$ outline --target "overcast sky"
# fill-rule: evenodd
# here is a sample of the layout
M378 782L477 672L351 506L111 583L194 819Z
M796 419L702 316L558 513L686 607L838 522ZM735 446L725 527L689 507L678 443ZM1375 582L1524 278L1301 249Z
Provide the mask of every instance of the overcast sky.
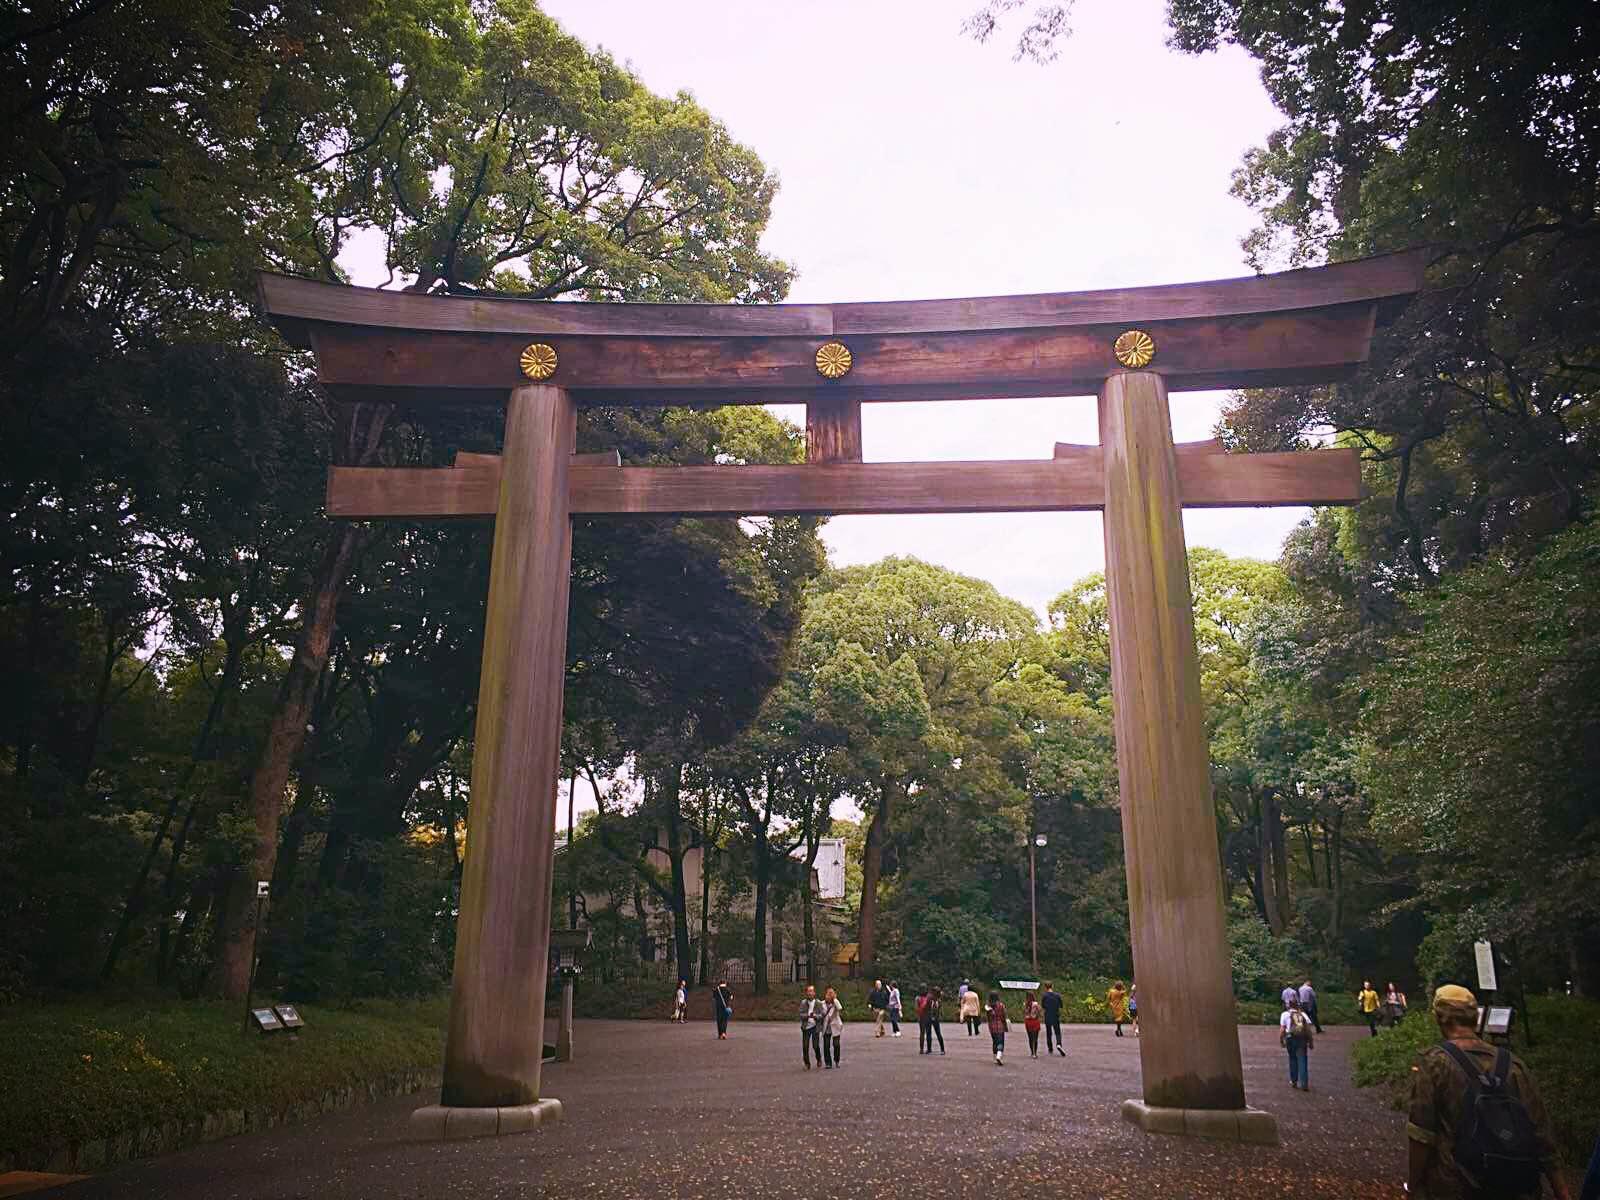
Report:
M1238 242L1253 224L1248 208L1228 195L1232 169L1280 122L1246 56L1234 49L1196 59L1167 49L1163 0L1079 0L1059 59L1046 66L1011 61L1009 36L983 47L960 34L960 24L979 0L671 0L544 0L544 8L582 41L607 48L659 93L690 92L782 179L764 248L797 266L794 302L913 299L1163 284L1246 274ZM843 517L830 520L823 532L835 564L907 553L978 577L1041 611L1053 596L1104 563L1098 513ZM1092 397L864 405L864 457L869 460L1049 458L1055 441L1098 441ZM1189 544L1271 559L1305 509L1190 511L1184 519ZM1183 392L1172 397L1174 432L1179 441L1209 436L1223 396ZM384 271L360 264L357 282L379 283ZM779 410L803 425L803 408Z
M1078 0L1059 60L1045 67L1011 61L1010 39L980 47L959 32L978 0L805 0L544 0L544 8L576 36L626 62L657 92L689 91L782 179L764 248L798 267L793 301L890 300L1162 284L1247 274L1238 242L1252 225L1250 210L1228 194L1232 169L1281 122L1242 51L1192 58L1167 49L1163 0ZM823 532L835 564L870 562L890 553L909 554L979 577L1039 610L1076 579L1104 566L1098 513L843 517L830 520ZM864 405L864 457L869 460L1049 458L1055 441L1097 442L1092 397ZM1188 542L1271 559L1304 509L1195 511L1185 515ZM1172 397L1175 434L1181 440L1209 436L1222 395L1185 392ZM781 410L803 424L803 409Z
M810 302L936 298L1163 284L1245 275L1239 241L1252 225L1250 210L1229 195L1231 171L1279 122L1247 56L1234 49L1196 59L1167 49L1163 0L1078 0L1059 59L1045 67L1010 60L1015 25L985 47L960 34L960 24L980 0L672 0L543 0L543 8L587 44L603 46L659 93L690 92L782 180L764 247L798 268L790 300ZM1104 566L1101 524L1096 512L839 517L822 531L835 564L864 563L892 554L913 555L981 578L1040 611L1073 581ZM1048 458L1056 441L1098 442L1092 397L864 405L863 437L866 460ZM1303 509L1194 510L1184 516L1188 542L1273 559ZM1223 396L1212 392L1172 396L1174 432L1179 441L1210 436ZM386 275L376 239L362 238L343 259L357 283L378 284ZM803 426L802 406L776 409Z

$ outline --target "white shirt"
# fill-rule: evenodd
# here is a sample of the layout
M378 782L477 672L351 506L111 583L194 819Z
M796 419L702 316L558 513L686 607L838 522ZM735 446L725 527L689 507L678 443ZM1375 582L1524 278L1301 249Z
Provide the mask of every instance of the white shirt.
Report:
M1316 997L1314 990L1310 984L1306 983L1299 988L1299 998L1303 1009L1314 1002Z
M1292 1001L1298 1001L1299 997L1299 993L1297 988L1291 985L1284 988L1281 994L1281 998L1286 1010Z
M897 987L891 987L889 995L889 1008L893 1010L898 1010L902 1008L901 993Z
M684 989L681 988L676 991L675 996L676 1003L680 1005L686 1003L686 994Z

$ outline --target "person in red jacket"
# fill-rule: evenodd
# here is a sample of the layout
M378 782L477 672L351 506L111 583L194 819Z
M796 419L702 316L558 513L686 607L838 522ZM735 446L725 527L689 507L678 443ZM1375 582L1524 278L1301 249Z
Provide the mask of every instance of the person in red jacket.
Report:
M1023 1010L1023 1018L1030 1049L1030 1057L1038 1058L1038 1044L1043 1012L1042 1008L1034 993L1030 992L1027 996Z

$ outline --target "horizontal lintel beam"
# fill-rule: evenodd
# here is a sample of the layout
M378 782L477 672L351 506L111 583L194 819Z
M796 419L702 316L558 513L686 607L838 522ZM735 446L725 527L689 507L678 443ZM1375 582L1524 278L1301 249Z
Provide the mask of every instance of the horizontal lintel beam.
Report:
M1095 510L1104 506L1103 469L1097 447L1064 459L987 462L843 463L792 465L631 467L597 466L575 462L569 471L569 506L573 515L747 515L936 513ZM1180 490L1185 507L1232 507L1352 504L1363 497L1357 451L1335 449L1267 454L1183 453L1178 458ZM332 467L329 475L327 514L341 518L492 516L498 503L498 464L436 469Z
M1123 369L1113 351L1123 325L1082 325L1051 328L853 335L843 339L851 354L849 373L831 381L820 376L815 360L823 340L813 336L657 338L616 336L549 337L558 364L548 382L569 389L579 405L651 406L950 399L1095 394L1104 378ZM1279 312L1176 320L1146 326L1156 346L1148 369L1164 376L1169 391L1262 386L1328 381L1347 377L1367 357L1377 304L1369 301ZM525 380L520 362L527 335L322 325L311 329L320 382L341 400L389 398L419 405L497 399Z

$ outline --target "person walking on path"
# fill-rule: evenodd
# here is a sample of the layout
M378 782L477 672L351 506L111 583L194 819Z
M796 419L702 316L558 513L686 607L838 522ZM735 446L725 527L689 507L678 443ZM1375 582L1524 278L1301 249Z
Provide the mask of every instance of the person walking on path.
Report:
M674 1012L672 1020L678 1023L685 1023L687 1004L686 981L680 979L674 998Z
M1323 1030L1319 1022L1317 996L1309 978L1298 988L1298 996L1302 1010L1311 1021L1317 1034L1322 1034Z
M1407 1122L1409 1194L1435 1200L1509 1200L1540 1195L1540 1178L1547 1180L1556 1200L1571 1200L1541 1096L1527 1067L1507 1049L1488 1045L1477 1037L1478 1004L1472 991L1449 983L1436 991L1431 1008L1443 1041L1419 1054L1413 1066Z
M713 1002L718 1036L719 1040L726 1040L728 1036L728 1028L733 1013L731 989L724 978L713 990Z
M820 1035L825 1009L824 1003L817 998L814 985L807 985L800 1007L800 1016L802 1039L802 1055L806 1070L810 1071L813 1056L820 1066L823 1062Z
M876 981L868 996L868 1006L875 1025L875 1037L882 1038L885 1034L884 1024L888 1014L889 1000L889 992L881 979Z
M988 1028L991 1036L995 1061L997 1066L1003 1066L1003 1055L1005 1044L1005 1038L1009 1023L1006 1009L997 992L990 991L986 1013Z
M896 1038L902 1036L900 1028L900 1021L902 1013L902 997L896 981L890 981L888 992L888 1000L887 1007L889 1020L892 1028L892 1036Z
M1370 1036L1376 1037L1378 1028L1380 1000L1378 995L1372 987L1370 980L1366 980L1357 996L1358 1009L1368 1024Z
M960 997L959 1015L967 1029L968 1036L977 1036L979 1031L980 1019L982 1011L982 1004L977 992L969 987Z
M1128 1021L1127 996L1125 986L1121 980L1115 981L1107 993L1106 1001L1112 1020L1116 1023L1115 1036L1120 1038L1124 1036L1122 1026Z
M827 1070L842 1065L841 1039L844 1022L841 1003L834 988L830 987L825 991L822 1031L822 1042L824 1061Z
M1065 1056L1061 1027L1061 1017L1063 1006L1063 997L1053 989L1053 984L1047 981L1044 985L1044 991L1041 1001L1043 1021L1046 1037L1046 1051L1047 1055L1053 1052Z
M919 1050L925 1053L932 1054L933 1040L937 1037L941 1055L945 1053L945 1048L940 1021L940 1008L943 998L941 989L937 987L929 987L922 999L925 1003L925 1008L919 1009Z
M1128 1009L1130 1024L1135 1037L1140 1037L1137 984L1130 985L1128 1000Z
M1406 1011L1406 1001L1405 994L1397 988L1392 980L1387 985L1384 997L1384 1008L1386 1019L1391 1027L1399 1024Z
M1029 992L1023 1008L1023 1019L1030 1050L1030 1057L1037 1059L1038 1051L1039 1034L1042 1022L1042 1008L1034 993Z
M1289 1077L1292 1088L1309 1091L1309 1053L1314 1043L1312 1023L1302 1009L1297 993L1289 1000L1280 1018L1280 1043L1287 1050L1289 1063Z

